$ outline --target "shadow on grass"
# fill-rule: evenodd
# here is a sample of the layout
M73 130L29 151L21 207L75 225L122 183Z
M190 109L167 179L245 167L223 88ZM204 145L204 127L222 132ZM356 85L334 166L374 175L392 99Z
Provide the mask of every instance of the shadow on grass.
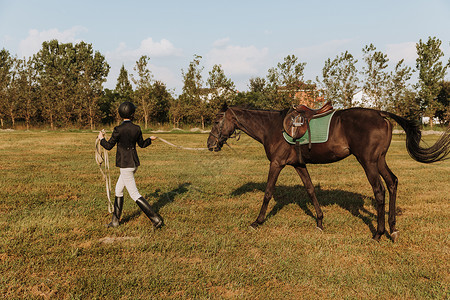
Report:
M321 190L320 185L315 187L316 195L321 206L337 205L348 211L354 216L362 220L369 228L373 235L376 233L376 229L373 224L374 219L376 222L376 215L364 208L364 196L360 194L339 190ZM298 205L307 215L316 220L315 211L313 212L308 208L307 203L312 203L303 186L296 185L298 186L276 186L273 198L276 203L272 210L266 215L266 220L274 216L284 207L289 204L294 203ZM232 192L232 196L238 196L249 192L256 191L265 192L266 184L265 182L258 183L250 182L243 185Z
M144 197L147 201L151 203L149 199L154 198L158 199L151 205L154 211L158 213L161 208L170 203L172 203L177 195L182 194L188 192L188 187L192 184L187 182L182 184L181 184L176 188L170 191L162 194L160 189L155 190L155 192L145 195ZM142 212L139 208L131 214L121 219L121 223L126 223L138 217Z

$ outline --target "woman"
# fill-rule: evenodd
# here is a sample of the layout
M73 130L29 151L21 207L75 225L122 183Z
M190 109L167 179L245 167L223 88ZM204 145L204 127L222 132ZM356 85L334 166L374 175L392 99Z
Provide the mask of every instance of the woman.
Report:
M107 141L101 131L99 134L100 143L105 149L110 150L117 144L116 167L120 167L120 174L115 189L115 194L114 209L112 217L112 222L108 224L108 227L118 227L122 211L124 198L123 194L125 186L131 198L136 202L139 207L148 217L156 228L162 227L163 222L162 218L154 212L149 204L138 191L135 181L134 174L140 164L136 149L136 143L142 148L149 146L156 137L152 136L144 140L142 136L142 132L140 127L132 123L136 107L132 102L122 102L119 107L118 112L123 121L120 125L114 128L111 138Z

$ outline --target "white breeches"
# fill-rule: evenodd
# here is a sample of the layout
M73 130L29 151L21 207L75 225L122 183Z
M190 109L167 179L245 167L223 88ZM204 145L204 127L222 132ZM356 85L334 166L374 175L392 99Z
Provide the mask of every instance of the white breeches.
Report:
M134 168L120 168L120 175L116 184L115 191L116 198L117 197L123 197L123 193L125 186L131 198L135 201L141 197L142 197L137 188L134 177L134 173L136 172L137 168L138 167Z

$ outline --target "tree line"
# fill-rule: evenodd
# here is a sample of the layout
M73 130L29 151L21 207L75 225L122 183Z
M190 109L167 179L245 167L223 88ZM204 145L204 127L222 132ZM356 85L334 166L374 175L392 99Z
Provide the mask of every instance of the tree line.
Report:
M52 129L71 126L93 129L100 124L113 124L121 121L116 109L122 101L132 101L139 107L136 118L146 128L155 123L170 123L177 127L182 123L205 127L213 121L215 114L223 104L246 106L267 109L284 109L303 101L313 105L320 105L322 101L331 100L336 107L345 108L357 105L387 110L417 121L422 116L428 116L432 126L433 118L437 118L442 122L448 124L450 117L450 83L444 80L450 62L442 62L441 40L430 36L426 42L421 40L416 44L417 56L415 69L407 66L403 59L389 68L389 58L372 44L364 46L362 70L358 70L356 58L347 51L326 60L321 75L314 80L305 80L304 73L306 62L302 62L294 55L289 55L268 71L265 77L249 78L248 91L238 92L232 80L226 77L221 65L214 65L205 82L202 76L201 56L195 55L186 70L182 69L183 87L181 94L176 97L163 82L155 80L149 68L150 56L142 55L133 67L134 73L130 75L122 64L114 91L102 87L111 68L103 55L87 43L61 43L56 40L44 42L41 49L32 57L21 59L13 56L5 49L0 50L0 128L14 128L18 121L25 123L27 128L34 126L48 126ZM362 91L361 103L354 103L354 96L358 91ZM413 72L417 73L417 83L411 84Z

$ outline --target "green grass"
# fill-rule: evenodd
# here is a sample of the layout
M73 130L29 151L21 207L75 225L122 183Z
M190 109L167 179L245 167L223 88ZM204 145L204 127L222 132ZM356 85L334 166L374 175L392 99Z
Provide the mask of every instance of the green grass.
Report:
M325 215L323 233L315 229L314 209L295 171L289 167L282 170L274 197L269 206L267 221L256 231L248 227L255 220L262 201L268 169L268 163L261 145L244 135L240 141L230 141L233 151L226 147L219 153L179 150L157 141L148 148L138 150L142 164L135 177L140 191L165 219L166 226L157 232L126 193L122 224L116 230L104 227L110 221L103 181L94 159L95 132L37 132L0 132L0 290L2 298L117 299L281 299L448 299L450 282L450 162L423 165L410 159L405 148L404 137L395 135L387 160L390 167L399 179L398 200L399 215L397 221L400 237L396 244L384 236L379 243L371 239L376 222L372 191L361 167L353 157L334 164L309 166L309 170ZM157 134L173 143L189 147L205 147L207 134L173 134ZM115 150L110 152L113 181L117 179L119 169L113 168ZM437 136L425 136L430 143Z

